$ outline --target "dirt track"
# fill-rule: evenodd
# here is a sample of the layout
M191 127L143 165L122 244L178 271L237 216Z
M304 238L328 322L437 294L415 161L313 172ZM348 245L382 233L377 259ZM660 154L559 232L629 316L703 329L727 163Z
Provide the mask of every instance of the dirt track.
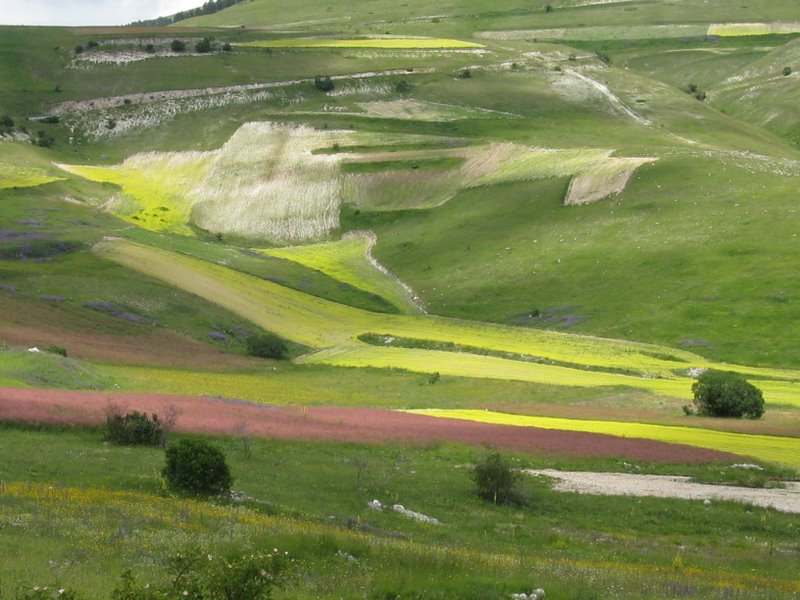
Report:
M616 495L705 500L724 500L742 502L764 507L770 507L783 512L800 513L800 482L788 482L785 489L758 489L742 487L706 484L691 482L689 477L680 476L647 475L619 473L570 472L548 469L544 470L524 470L527 474L537 476L541 475L554 478L557 482L553 489L559 491L598 495Z
M585 457L594 456L671 463L698 463L738 459L735 455L676 444L588 433L546 430L442 419L381 409L319 406L303 407L276 407L224 399L148 394L8 388L0 388L0 420L18 420L36 422L98 425L104 423L106 407L112 402L123 409L164 414L169 406L179 410L176 430L230 435L244 423L249 434L256 437L383 444L389 442L424 444L452 441L545 455Z

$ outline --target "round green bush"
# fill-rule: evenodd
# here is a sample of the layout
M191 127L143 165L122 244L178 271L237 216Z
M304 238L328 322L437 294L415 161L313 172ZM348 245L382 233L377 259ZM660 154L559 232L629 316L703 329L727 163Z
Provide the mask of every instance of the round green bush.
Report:
M169 446L166 451L166 464L162 472L169 486L175 490L196 495L209 495L229 492L232 482L232 478L223 453L219 448L201 440L184 439L175 444Z
M713 370L708 370L699 376L692 386L695 404L699 414L708 416L727 417L746 417L754 419L760 418L765 410L764 401L761 391L738 373Z

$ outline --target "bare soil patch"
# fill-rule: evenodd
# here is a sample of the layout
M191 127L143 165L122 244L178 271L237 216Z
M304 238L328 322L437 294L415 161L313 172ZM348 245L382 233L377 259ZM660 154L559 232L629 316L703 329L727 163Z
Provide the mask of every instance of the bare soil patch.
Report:
M7 388L0 388L0 420L71 424L101 425L105 420L105 410L110 402L124 409L163 414L170 406L178 410L177 430L232 436L244 424L248 433L257 437L380 444L396 442L422 445L450 441L546 455L585 457L615 457L644 461L691 464L737 460L735 455L687 446L597 434L525 428L437 418L382 409L320 406L306 407L278 407L224 399L151 394Z
M615 495L703 500L721 500L743 502L763 507L770 507L783 512L800 513L800 482L788 482L785 489L763 489L696 483L684 476L672 476L617 473L571 472L547 469L543 470L525 470L526 475L545 476L558 480L553 489L558 491L597 495Z
M134 323L88 309L74 306L63 300L44 301L16 298L6 294L0 294L0 344L27 348L34 347L45 348L52 343L67 348L70 357L113 363L223 369L243 369L263 366L263 361L226 352L221 348L182 336L162 328Z

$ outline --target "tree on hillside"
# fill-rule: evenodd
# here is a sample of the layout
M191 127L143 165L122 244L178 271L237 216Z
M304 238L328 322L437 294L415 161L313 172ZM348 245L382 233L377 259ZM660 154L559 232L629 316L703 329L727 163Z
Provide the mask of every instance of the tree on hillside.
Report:
M208 53L212 51L213 47L211 38L205 37L199 42L195 45L195 51L199 53Z
M171 42L170 47L173 52L182 52L185 50L186 46L184 42L180 40L176 39L175 39Z
M246 340L247 351L249 355L262 358L279 359L284 358L288 350L287 346L284 340L275 334L269 333L259 334L250 336Z
M233 481L223 453L220 449L202 440L184 439L177 443L169 446L166 450L166 464L162 473L171 489L197 495L208 495L229 492Z
M713 370L708 370L699 376L692 386L692 391L694 395L694 403L699 414L709 416L747 418L757 419L761 417L765 410L762 392L755 386L746 381L744 377L738 373Z
M521 474L512 469L508 463L500 454L495 452L487 456L476 464L472 472L472 478L475 482L478 496L496 504L519 504L523 502L522 495L516 486Z
M332 91L334 88L334 83L330 76L325 76L319 75L314 77L314 87L318 90L325 92Z

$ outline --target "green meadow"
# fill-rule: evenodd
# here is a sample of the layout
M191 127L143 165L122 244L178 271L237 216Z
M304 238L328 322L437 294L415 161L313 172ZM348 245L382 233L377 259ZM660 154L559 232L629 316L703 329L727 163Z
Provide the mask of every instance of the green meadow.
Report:
M796 3L683 0L674 4L653 0L533 2L349 0L336 4L253 0L162 27L0 27L0 387L99 392L113 401L119 392L209 397L286 407L322 406L373 407L540 430L595 433L725 451L764 470L743 473L726 463L691 465L508 452L514 467L686 475L707 483L778 487L797 477L800 430L800 312L798 183L800 179L800 32ZM522 478L525 505L502 507L477 498L469 470L492 449L445 443L420 446L250 439L245 430L209 439L225 450L241 500L187 498L168 491L161 476L163 450L111 446L100 429L0 423L0 598L31 599L61 588L88 600L108 597L128 569L142 585L165 578L177 552L233 557L264 548L285 550L292 557L291 576L274 598L498 599L544 587L548 598L797 598L797 515L735 503L556 493L546 478ZM738 371L763 391L767 413L757 421L689 416L694 378L707 368ZM273 332L289 345L285 359L247 356L250 335ZM390 509L393 503L438 518L441 526L416 522ZM207 36L211 51L194 51ZM388 510L367 508L377 498Z

